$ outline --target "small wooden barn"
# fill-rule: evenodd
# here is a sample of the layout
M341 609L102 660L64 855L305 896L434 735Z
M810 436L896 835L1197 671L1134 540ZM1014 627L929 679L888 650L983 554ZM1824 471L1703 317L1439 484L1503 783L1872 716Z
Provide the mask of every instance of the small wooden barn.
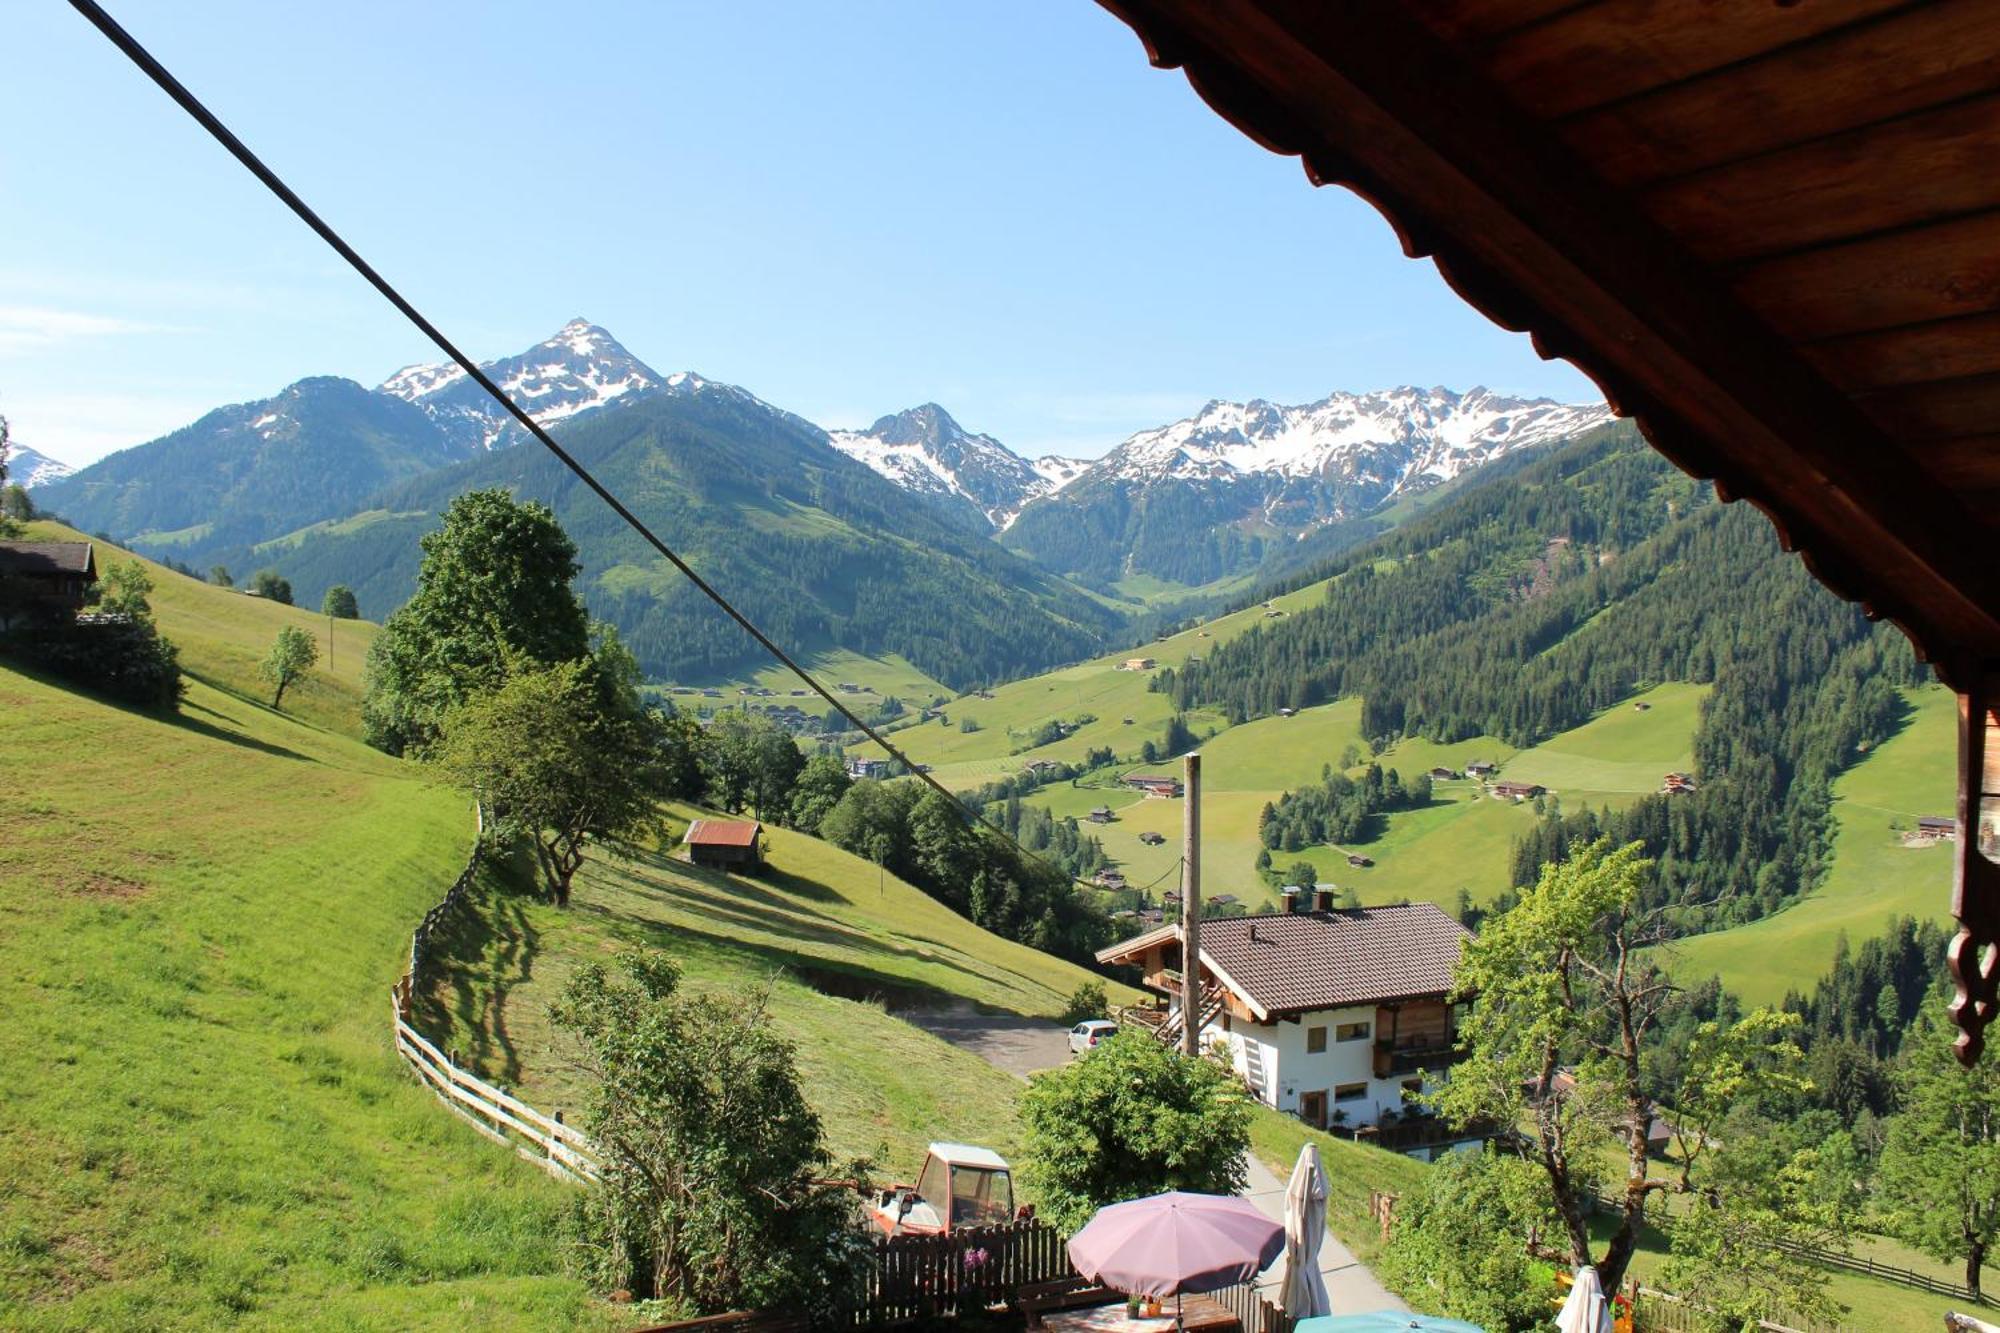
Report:
M726 870L755 869L763 864L761 823L753 821L741 821L698 819L691 823L683 841L690 861L695 865Z

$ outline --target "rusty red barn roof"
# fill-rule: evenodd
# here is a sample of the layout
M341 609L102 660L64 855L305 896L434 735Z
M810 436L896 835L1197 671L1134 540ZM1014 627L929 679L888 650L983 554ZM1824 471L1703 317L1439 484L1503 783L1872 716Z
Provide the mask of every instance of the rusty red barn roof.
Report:
M684 839L686 845L750 847L761 833L761 824L754 821L733 821L698 819L691 823Z

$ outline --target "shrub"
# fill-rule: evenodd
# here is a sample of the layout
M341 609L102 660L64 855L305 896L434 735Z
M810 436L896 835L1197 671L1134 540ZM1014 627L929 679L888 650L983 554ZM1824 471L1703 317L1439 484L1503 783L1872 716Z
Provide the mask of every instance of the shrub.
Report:
M1066 1025L1073 1025L1094 1018L1104 1018L1107 1014L1108 1003L1105 985L1100 981L1092 980L1081 983L1067 1001L1062 1020Z

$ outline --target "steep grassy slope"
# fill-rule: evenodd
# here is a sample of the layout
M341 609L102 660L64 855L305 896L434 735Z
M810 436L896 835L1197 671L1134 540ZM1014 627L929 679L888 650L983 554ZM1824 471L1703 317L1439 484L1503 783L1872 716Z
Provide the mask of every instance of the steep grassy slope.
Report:
M332 621L305 608L289 607L182 575L118 547L97 541L95 554L100 575L116 562L139 561L155 585L150 601L162 632L180 649L183 671L198 681L253 699L269 698L270 688L257 671L281 627L297 626L314 635L320 650L320 663L287 690L283 712L322 727L359 735L363 665L378 626L368 621ZM91 540L82 533L51 521L28 523L26 537L35 540ZM239 579L252 571L238 570Z
M544 1105L579 1108L585 1093L547 1017L547 1006L580 963L635 946L663 949L682 966L690 987L747 996L765 988L777 1028L796 1043L809 1096L840 1155L875 1157L886 1172L914 1171L928 1140L962 1138L1007 1152L1018 1146L1014 1104L1022 1085L1014 1077L894 1016L898 1011L978 1009L1050 1018L1088 974L1067 963L986 933L877 867L813 839L772 829L769 872L759 877L725 876L652 852L624 862L593 858L579 877L572 906L562 911L518 893L489 892L447 946L452 970L429 1001L433 1027L495 1077ZM1114 985L1114 1002L1131 995Z
M177 721L125 712L0 666L0 789L9 793L0 827L0 1071L0 1326L14 1328L282 1326L543 1328L594 1320L583 1289L560 1275L561 1189L465 1129L404 1073L387 1042L387 988L403 963L410 926L454 875L471 836L465 803L356 743L196 682Z
M1832 866L1822 887L1781 913L1734 929L1690 939L1676 946L1676 971L1689 978L1716 974L1750 1003L1776 1003L1793 987L1805 992L1831 965L1840 934L1856 944L1879 933L1894 916L1940 919L1949 911L1952 851L1946 846L1916 848L1905 845L1902 835L1923 815L1950 815L1956 807L1955 698L1940 686L1907 693L1913 711L1905 727L1835 781L1833 812L1837 825Z

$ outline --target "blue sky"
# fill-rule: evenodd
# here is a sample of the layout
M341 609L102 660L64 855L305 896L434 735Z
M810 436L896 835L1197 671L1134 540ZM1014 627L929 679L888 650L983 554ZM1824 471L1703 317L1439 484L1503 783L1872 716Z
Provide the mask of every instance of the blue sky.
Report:
M1151 70L1131 32L1087 0L800 4L292 4L111 0L110 10L464 347L482 359L520 351L578 314L601 323L658 370L698 369L829 426L850 426L928 399L1025 453L1098 454L1131 432L1183 416L1211 398L1315 399L1336 388L1478 384L1580 401L1597 397L1586 379L1464 307L1427 263L1404 260L1386 223L1351 194L1309 187L1297 162L1258 149L1206 109L1178 74ZM76 464L159 435L222 403L264 397L304 374L339 373L372 385L406 363L438 359L426 343L65 5L0 4L0 187L0 405L20 441Z

